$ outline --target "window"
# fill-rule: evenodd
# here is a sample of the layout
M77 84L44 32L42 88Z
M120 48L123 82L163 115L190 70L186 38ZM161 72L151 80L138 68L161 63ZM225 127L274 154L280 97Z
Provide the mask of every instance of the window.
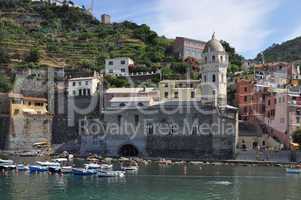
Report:
M168 87L168 84L165 84L165 87Z
M168 98L168 92L165 92L164 95L165 98Z
M149 135L153 135L153 125L149 123L147 125L147 130L149 131L147 131Z
M125 69L123 67L121 70L122 73L125 73Z
M135 123L135 127L137 127L139 124L139 115L135 115L134 119Z
M120 102L120 107L125 107L126 105L123 101L121 104Z
M76 86L76 82L72 82L72 85L75 86Z
M248 100L247 96L244 96L244 102L247 102Z
M214 56L212 56L212 61L215 62L216 57Z
M118 126L120 127L121 125L122 117L123 116L119 115L117 117Z
M87 80L85 83L86 86L90 84L89 83Z
M193 90L191 93L191 98L195 98L195 92Z
M83 89L83 96L84 96L88 95L86 93L86 89Z
M76 96L76 92L77 91L73 90L73 95Z
M216 77L214 73L212 76L212 82L215 82L216 81Z
M220 56L220 61L223 62L223 56Z
M272 104L271 103L269 99L268 101L268 105Z
M178 98L178 92L175 92L174 94L174 98Z
M296 117L296 123L298 123L299 125L300 121L300 117Z
M87 92L88 96L91 96L91 92L90 89L87 89Z
M125 63L125 60L121 60L120 64L121 63L123 65L125 65L126 61Z
M80 82L79 80L78 85L81 86L81 81Z
M204 82L207 82L207 77L208 76L204 75Z
M82 96L82 89L79 89L79 96Z
M139 107L143 107L145 105L141 102L139 102L138 105Z
M246 86L244 89L244 92L247 92L248 90L248 88Z
M207 60L207 55L205 58L205 62L207 63L208 59Z
M109 65L113 65L113 61L109 61Z
M113 70L111 69L110 68L109 73L113 73Z

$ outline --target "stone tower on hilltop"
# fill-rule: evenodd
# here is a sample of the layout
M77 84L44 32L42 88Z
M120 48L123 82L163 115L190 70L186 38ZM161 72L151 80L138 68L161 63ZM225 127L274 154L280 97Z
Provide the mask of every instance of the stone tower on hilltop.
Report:
M212 102L214 101L217 105L222 106L227 104L227 69L229 64L229 60L228 55L225 50L220 41L216 39L215 34L213 34L211 40L207 42L203 54L205 63L201 67L200 75L202 82L202 91L203 101Z

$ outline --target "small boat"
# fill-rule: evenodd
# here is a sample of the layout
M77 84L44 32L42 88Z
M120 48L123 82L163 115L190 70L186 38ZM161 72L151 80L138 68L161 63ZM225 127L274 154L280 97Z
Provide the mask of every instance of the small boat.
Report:
M111 164L100 164L100 168L103 170L109 170L113 168L113 165Z
M98 172L94 169L90 169L78 168L73 168L72 171L73 175L84 176L90 176L95 174Z
M138 163L132 160L128 161L124 161L121 166L121 170L126 171L137 171L139 167L138 168Z
M46 161L46 162L37 161L36 163L41 166L50 167L60 167L60 163L56 162L50 162Z
M47 172L49 168L50 167L38 165L30 165L29 168L30 173L34 173Z
M14 161L12 160L6 160L0 159L0 165L10 165L14 164Z
M85 168L88 169L101 169L101 165L93 163L88 163L90 164L85 164Z
M18 164L16 168L18 172L19 171L25 171L29 170L29 167L24 165L25 164Z
M123 177L125 176L125 172L123 171L99 171L97 174L98 177Z
M72 173L72 166L64 166L62 167L61 168L61 172L66 174L67 173Z
M12 164L6 164L2 165L3 169L6 170L15 170L16 169L16 165Z
M290 174L300 174L301 172L301 168L286 168L286 172Z

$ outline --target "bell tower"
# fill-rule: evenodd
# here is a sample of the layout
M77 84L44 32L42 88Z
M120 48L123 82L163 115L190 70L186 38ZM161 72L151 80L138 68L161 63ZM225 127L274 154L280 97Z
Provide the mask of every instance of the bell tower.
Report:
M216 39L214 32L210 41L208 41L206 45L203 53L204 63L201 67L200 75L202 84L202 100L205 102L210 102L214 101L215 104L220 106L227 104L227 69L229 64L229 60L228 55L225 50L220 41Z

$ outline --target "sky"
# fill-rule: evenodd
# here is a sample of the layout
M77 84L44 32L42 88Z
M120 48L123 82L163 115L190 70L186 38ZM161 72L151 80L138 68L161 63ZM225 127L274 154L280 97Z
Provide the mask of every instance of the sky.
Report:
M208 41L214 31L218 39L227 41L241 54L247 58L253 58L260 52L275 43L280 43L296 37L301 36L301 0L94 0L93 13L98 19L104 13L111 15L114 22L121 22L127 20L140 24L147 24L160 35L164 35L169 38L174 38L177 36L187 37L204 41ZM72 0L79 5L84 5L89 9L91 0Z

